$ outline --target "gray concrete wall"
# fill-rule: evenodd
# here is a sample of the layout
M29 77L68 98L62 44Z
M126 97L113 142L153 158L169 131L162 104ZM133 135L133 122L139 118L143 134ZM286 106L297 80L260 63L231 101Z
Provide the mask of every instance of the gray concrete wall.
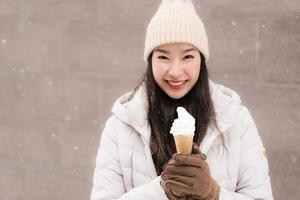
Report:
M134 86L146 68L142 60L144 36L147 23L159 4L159 0L106 1L94 0L0 0L0 181L0 200L61 200L65 199L80 200L89 198L96 154L103 125L109 115L112 104L117 97ZM243 102L251 111L267 150L273 190L276 199L300 200L300 146L299 122L300 116L300 48L300 0L281 1L277 0L225 0L219 1L203 0L194 2L207 28L210 45L211 58L208 64L211 77L214 81L230 87L239 93Z

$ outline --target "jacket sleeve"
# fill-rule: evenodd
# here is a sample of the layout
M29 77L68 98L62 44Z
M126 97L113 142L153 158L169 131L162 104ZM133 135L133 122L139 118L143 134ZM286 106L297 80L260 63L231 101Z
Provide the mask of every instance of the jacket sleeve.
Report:
M241 145L242 149L238 175L237 185L235 193L222 188L220 192L220 196L219 200L232 200L236 199L243 200L273 200L272 192L271 187L269 173L268 163L262 141L258 133L256 126L252 117L248 109L245 106L242 111L242 124L241 141Z
M93 187L91 193L91 200L146 200L159 199L163 200L167 198L159 182L160 178L159 176L155 178L150 182L135 188L127 192L124 184L122 172L120 164L118 149L116 126L117 118L113 116L109 118L102 133L100 145L97 155L96 162L96 166L94 172L93 183Z
M107 120L104 129L102 133L101 140L96 159L96 166L94 171L93 182L93 186L91 194L91 200L116 199L124 193L125 193L125 189L123 181L122 176L119 160L117 153L118 151L118 147L116 142L115 125L116 120L113 116Z

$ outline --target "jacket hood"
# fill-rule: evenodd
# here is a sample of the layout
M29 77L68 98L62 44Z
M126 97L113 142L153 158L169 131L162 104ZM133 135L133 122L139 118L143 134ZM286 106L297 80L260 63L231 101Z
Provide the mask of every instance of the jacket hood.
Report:
M147 120L147 98L145 88L143 86L138 89L136 93L131 100L128 100L132 92L128 92L119 98L117 100L114 104L112 109L112 113L120 120L133 128L143 136L149 140L150 133ZM234 123L236 118L241 110L241 100L239 96L235 91L220 84L216 84L211 80L209 80L209 84L211 96L216 114L217 123L220 130L224 132Z

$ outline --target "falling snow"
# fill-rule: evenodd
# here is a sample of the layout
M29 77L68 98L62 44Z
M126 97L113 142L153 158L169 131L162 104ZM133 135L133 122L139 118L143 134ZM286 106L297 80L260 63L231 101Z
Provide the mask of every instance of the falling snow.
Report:
M70 120L70 117L69 116L65 116L65 120L68 121Z
M290 155L290 156L292 163L296 163L298 161L298 157L295 155Z
M121 64L119 60L115 59L114 61L113 59L113 64L117 66Z
M7 40L6 39L2 39L1 42L2 44L6 44L7 42Z
M233 20L232 19L231 23L234 27L235 26L238 24Z
M18 85L17 88L18 91L22 91L22 86L20 85Z
M291 120L292 119L287 119L288 121L291 125L295 125L296 124L295 121Z
M48 48L47 44L46 46L45 44L42 48L43 51L46 51Z
M76 151L80 148L76 146L72 148L75 150Z
M53 138L56 138L56 135L55 134L51 134L52 139Z
M97 120L94 120L93 123L95 126L98 124Z

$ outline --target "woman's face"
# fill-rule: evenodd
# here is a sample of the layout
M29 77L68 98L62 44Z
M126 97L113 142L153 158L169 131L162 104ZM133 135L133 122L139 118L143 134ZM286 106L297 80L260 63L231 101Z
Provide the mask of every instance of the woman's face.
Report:
M201 63L201 59L199 51L193 46L186 43L174 43L162 45L158 47L153 50L152 63L152 68L154 76L155 81L164 92L170 97L174 99L179 99L186 95L190 91L197 81L199 76Z

